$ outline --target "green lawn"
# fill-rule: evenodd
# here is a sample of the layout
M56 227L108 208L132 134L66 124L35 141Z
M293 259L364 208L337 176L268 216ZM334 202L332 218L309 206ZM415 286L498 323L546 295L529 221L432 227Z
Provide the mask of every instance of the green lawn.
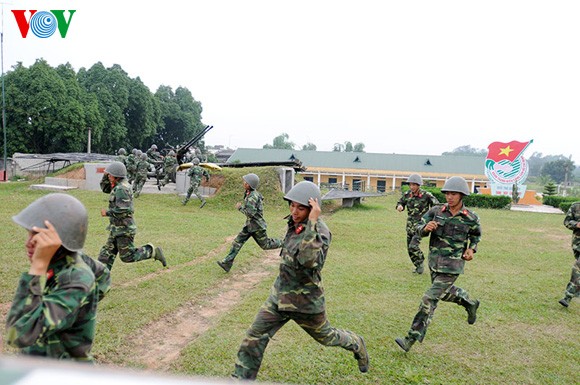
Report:
M573 259L570 244L571 232L562 225L563 215L477 209L484 233L477 254L457 283L481 302L476 325L467 325L465 309L454 304L440 303L423 344L417 344L406 354L394 343L394 338L406 334L423 293L430 285L428 274L414 276L405 248L405 214L394 209L398 195L367 199L361 206L346 210L330 204L324 204L323 215L334 237L323 273L329 318L334 327L351 330L364 335L371 359L370 372L360 374L351 353L337 348L326 348L318 344L292 322L286 325L268 345L258 381L304 384L571 384L577 382L580 357L580 300L576 299L567 310L557 303L569 279ZM138 368L149 366L139 356L135 341L154 347L163 344L165 337L178 334L171 320L189 306L211 307L221 301L219 294L233 284L231 280L260 269L267 274L250 288L239 293L239 299L226 311L213 316L201 335L191 339L169 363L158 368L176 374L227 378L232 372L239 344L263 301L276 274L276 266L264 263L265 254L251 239L242 249L230 274L224 274L214 262L225 255L231 240L243 226L244 217L232 207L242 197L240 175L258 170L225 170L226 183L218 197L211 198L201 211L195 203L182 207L177 196L169 194L143 195L136 200L137 245L151 242L164 248L168 257L169 270L152 261L125 265L118 259L113 269L113 289L100 304L98 331L93 351L99 363ZM28 270L24 249L25 232L11 221L11 217L44 192L31 191L25 183L0 184L0 233L4 241L3 266L0 272L0 308L4 317L20 272ZM74 190L71 194L84 202L90 212L90 229L85 251L95 257L106 238L106 219L100 217L100 208L107 206L107 194ZM287 207L269 174L263 174L265 210L270 236L281 236L284 232ZM151 334L150 325L166 321L165 334ZM426 250L426 238L421 245Z

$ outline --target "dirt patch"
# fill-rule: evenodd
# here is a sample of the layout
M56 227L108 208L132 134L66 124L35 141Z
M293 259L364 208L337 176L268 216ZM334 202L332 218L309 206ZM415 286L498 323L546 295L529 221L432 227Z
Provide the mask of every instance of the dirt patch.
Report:
M71 179L78 179L82 180L86 179L86 175L84 167L81 167L62 174L57 175L58 178Z
M171 363L178 358L182 350L193 341L213 327L222 316L226 314L240 302L244 293L250 290L262 281L272 275L271 267L276 265L279 261L279 250L273 250L266 253L262 263L254 265L252 270L229 273L225 278L208 289L204 297L184 304L174 312L166 314L161 318L139 330L139 334L128 338L127 346L131 346L131 351L124 354L133 360L140 363L149 369L159 371L170 371ZM152 345L149 341L159 341Z

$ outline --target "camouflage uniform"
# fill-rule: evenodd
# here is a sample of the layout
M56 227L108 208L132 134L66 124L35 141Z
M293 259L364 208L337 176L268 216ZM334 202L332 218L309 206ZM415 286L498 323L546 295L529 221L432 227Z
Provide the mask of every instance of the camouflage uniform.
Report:
M161 171L163 163L163 157L159 151L157 151L157 147L156 145L152 145L146 152L146 153L151 164L153 164L155 169L155 175L157 180L157 184L159 184L159 180L161 175Z
M202 207L205 203L205 200L199 192L198 189L201 182L202 177L205 177L208 182L210 176L208 171L204 168L198 165L194 165L188 169L187 175L190 177L190 186L187 191L185 199L182 201L183 205L187 204L192 194L195 194L202 203Z
M6 341L9 345L20 348L23 354L61 359L70 359L82 361L92 361L91 350L95 334L97 303L110 288L110 279L109 270L101 263L81 253L72 252L61 247L49 263L47 275L31 275L27 273L22 274L6 323L7 335Z
M361 351L360 343L364 344L361 337L352 332L335 328L330 325L325 312L325 302L321 271L324 265L331 240L331 234L325 223L319 218L315 224L309 220L297 225L290 218L281 254L280 272L273 285L268 298L260 309L239 348L233 377L254 380L260 368L264 352L270 340L281 327L292 319L319 343L325 346L338 346L353 352Z
M421 236L416 231L417 226L421 221L422 216L432 207L439 204L439 202L435 196L431 193L420 188L415 195L410 189L403 193L397 204L407 209L408 216L406 225L407 239L407 249L410 259L417 269L422 268L424 260L424 254L420 248Z
M119 254L122 261L127 263L140 261L157 257L155 247L151 244L147 244L137 249L133 243L137 228L133 216L133 198L131 187L125 179L121 178L111 190L109 200L109 207L106 214L111 222L107 228L110 232L106 244L101 248L98 260L104 263L111 270L117 254Z
M467 248L471 248L475 252L481 237L481 228L478 216L463 205L457 214L453 215L446 205L432 207L422 218L421 222L417 227L417 232L422 236L427 236L429 232L422 231L429 221L436 221L438 225L437 229L430 233L429 254L428 258L432 285L425 293L408 334L408 339L422 342L439 301L452 302L465 307L469 315L469 309L477 308L479 302L470 299L467 291L454 285L455 280L464 272L465 260L461 257ZM468 318L470 324L476 320Z
M164 186L170 182L171 175L177 162L176 157L174 156L169 155L165 157L163 164L163 169L164 177L162 181L160 182L159 186L159 190Z
M125 164L127 172L127 178L128 182L132 184L134 182L138 158L136 155L136 150L138 149L133 149L132 153L128 155L125 162L121 162Z
M580 202L574 202L567 212L563 223L565 227L573 231L572 242L572 248L575 260L572 270L571 277L565 291L564 297L559 303L567 308L572 298L580 296L580 227L578 227L580 222Z
M143 187L147 179L147 175L149 168L149 163L147 159L147 156L142 154L139 159L137 163L136 171L135 176L135 180L133 184L133 189L134 197L137 198L140 194Z
M243 203L239 206L239 211L246 215L246 221L245 225L234 240L229 252L220 265L227 271L232 267L235 258L246 241L252 236L258 245L264 250L276 249L282 247L282 242L280 239L268 238L267 233L267 225L263 215L263 196L256 190L250 189L245 192Z

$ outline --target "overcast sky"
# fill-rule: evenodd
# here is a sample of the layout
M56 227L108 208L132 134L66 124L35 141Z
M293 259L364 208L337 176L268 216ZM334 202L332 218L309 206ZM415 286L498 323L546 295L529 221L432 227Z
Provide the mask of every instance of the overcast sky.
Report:
M365 143L365 152L436 155L466 145L485 150L492 141L535 140L523 155L529 158L535 151L547 155L565 155L580 163L580 1L470 1L260 0L118 1L107 0L15 0L3 6L4 72L20 61L26 66L43 57L52 67L68 62L77 70L101 62L107 67L118 64L133 78L138 77L154 92L159 85L188 88L203 107L203 123L215 126L205 137L206 144L259 149L284 132L298 149L310 141L320 150L331 151L335 143ZM44 40L31 33L23 39L11 10L48 11L55 9L76 10L65 39L57 32Z

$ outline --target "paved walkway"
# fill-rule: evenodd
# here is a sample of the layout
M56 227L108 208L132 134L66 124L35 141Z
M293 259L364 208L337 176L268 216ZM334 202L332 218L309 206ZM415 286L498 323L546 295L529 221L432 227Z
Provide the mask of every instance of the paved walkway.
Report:
M531 205L515 204L511 206L511 210L516 211L541 212L540 213L563 214L564 214L563 211L558 208L555 208L551 206L547 205Z

